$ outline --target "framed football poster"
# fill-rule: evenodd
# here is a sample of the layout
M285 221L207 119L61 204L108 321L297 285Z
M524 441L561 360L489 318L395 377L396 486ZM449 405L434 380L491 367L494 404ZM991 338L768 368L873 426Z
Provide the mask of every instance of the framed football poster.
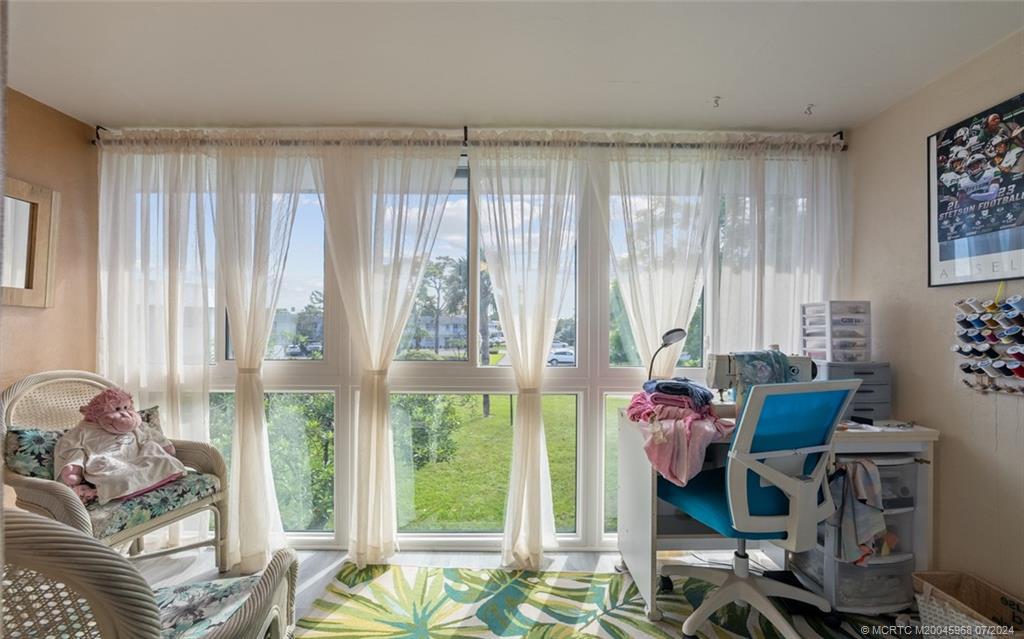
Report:
M937 132L928 138L929 240L929 287L1019 278L1024 278L1024 94L1020 94Z

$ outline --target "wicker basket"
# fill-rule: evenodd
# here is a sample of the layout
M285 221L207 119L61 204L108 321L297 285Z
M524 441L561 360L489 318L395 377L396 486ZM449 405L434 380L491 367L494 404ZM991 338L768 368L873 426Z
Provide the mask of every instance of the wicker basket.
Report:
M1012 596L993 585L971 574L958 572L918 572L913 575L915 594L920 613L921 625L925 627L994 628L1004 628L1012 627L1017 630L1024 630L1024 602L1019 598ZM982 632L970 636L983 636Z

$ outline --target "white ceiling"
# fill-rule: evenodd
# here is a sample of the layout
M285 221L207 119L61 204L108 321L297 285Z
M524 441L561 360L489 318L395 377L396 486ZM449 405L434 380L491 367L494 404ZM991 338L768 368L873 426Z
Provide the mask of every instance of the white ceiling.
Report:
M1024 2L610 3L368 2L131 2L11 0L9 85L82 121L109 126L468 125L832 130L857 124L1024 27ZM807 103L814 103L813 116L803 114ZM722 97L718 109L710 103L715 94Z

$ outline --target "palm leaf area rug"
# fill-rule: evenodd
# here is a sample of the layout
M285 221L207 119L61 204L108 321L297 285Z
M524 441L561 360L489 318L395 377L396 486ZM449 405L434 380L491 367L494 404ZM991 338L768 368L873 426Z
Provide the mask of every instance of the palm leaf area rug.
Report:
M361 569L346 562L321 599L316 599L312 612L298 621L297 639L468 639L491 638L562 639L678 639L682 623L713 586L700 580L674 577L674 591L660 594L657 602L665 618L657 624L646 619L642 599L628 574L568 572L537 572L372 565ZM719 610L699 635L704 639L781 639L781 635L754 610L743 604L731 604ZM831 639L867 637L858 628L882 623L876 619L845 616L841 628L829 629L821 618L796 616L792 622L802 637Z

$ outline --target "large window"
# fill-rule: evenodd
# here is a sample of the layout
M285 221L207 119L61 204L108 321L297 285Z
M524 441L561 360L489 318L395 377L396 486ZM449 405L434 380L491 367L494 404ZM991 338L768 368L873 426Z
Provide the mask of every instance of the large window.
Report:
M437 394L404 393L392 395L391 404L396 466L399 531L406 533L498 533L502 531L512 455L512 430L515 396L508 394ZM576 395L547 395L542 398L557 532L567 533L576 532L577 400Z
M489 547L503 529L511 465L516 386L480 240L478 218L465 161L455 177L436 240L389 375L395 461L398 528L403 549ZM324 226L317 193L309 192L301 197L263 373L272 467L284 526L302 545L344 544L340 531L347 530L353 429L361 372L352 360L340 300L325 259ZM641 384L645 375L611 273L607 233L593 223L593 192L581 195L568 290L559 303L544 385L543 409L556 528L562 548L610 546L616 527L617 410ZM211 400L211 432L217 447L230 457L234 404L230 328L224 321L216 351L218 363ZM702 303L694 315L678 365L688 377L701 379L704 315Z
M334 501L335 463L334 444L335 422L335 396L329 392L268 392L264 404L267 418L271 463L283 526L287 532L322 532L335 530ZM212 441L230 465L235 411L234 392L215 392L210 394L210 425Z

